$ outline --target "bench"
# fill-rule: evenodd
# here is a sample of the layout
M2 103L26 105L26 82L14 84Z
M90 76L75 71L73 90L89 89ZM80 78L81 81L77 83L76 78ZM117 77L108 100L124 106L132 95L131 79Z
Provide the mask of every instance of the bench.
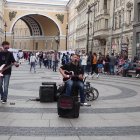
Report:
M136 77L136 70L128 70L127 73L127 77Z

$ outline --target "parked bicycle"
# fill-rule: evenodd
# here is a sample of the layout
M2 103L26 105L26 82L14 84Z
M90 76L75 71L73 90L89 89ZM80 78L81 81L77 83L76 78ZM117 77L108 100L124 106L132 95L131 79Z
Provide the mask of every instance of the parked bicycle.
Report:
M99 91L95 88L92 86L91 85L89 81L86 81L87 76L86 78L85 76L84 83L84 89L85 97L87 101L92 101L97 99L99 95Z

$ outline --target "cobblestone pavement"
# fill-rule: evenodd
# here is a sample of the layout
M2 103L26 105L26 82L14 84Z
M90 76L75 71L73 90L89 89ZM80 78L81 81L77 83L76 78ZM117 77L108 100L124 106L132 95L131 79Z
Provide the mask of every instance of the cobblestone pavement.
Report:
M70 119L62 118L58 117L57 111L57 107L56 102L50 103L41 103L37 101L31 100L39 97L39 88L42 82L49 81L57 82L58 85L62 82L62 78L59 72L54 72L43 67L40 69L37 65L37 71L34 73L29 71L29 65L26 63L22 63L19 68L13 67L13 71L10 82L9 91L9 96L7 104L0 104L0 140L53 140L86 140L84 139L91 140L139 140L140 134L140 79L132 78L126 78L115 76L110 76L102 75L98 78L88 79L91 83L91 85L98 89L100 94L98 100L91 102L91 107L81 107L80 112L79 118L75 119Z

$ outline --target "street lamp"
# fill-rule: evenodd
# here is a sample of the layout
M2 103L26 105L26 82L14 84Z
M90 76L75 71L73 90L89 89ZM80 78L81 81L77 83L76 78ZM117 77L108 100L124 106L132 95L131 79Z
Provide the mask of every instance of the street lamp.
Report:
M93 22L93 29L92 36L92 40L91 53L93 51L94 43L94 34L95 30L94 32L95 22L95 7L97 3L96 3L92 5L94 9L93 8L94 12L93 10L94 14L94 15L93 19L94 17Z
M110 53L112 53L112 49L113 35L114 26L115 18L114 20L115 16L115 4L116 2L117 1L113 0L113 9L112 22L111 29L110 42L110 50L111 48Z
M68 45L68 41L67 43L68 39L68 25L67 23L66 30L66 52L68 48L67 49Z
M92 11L90 6L88 6L88 12L87 10L88 18L87 31L87 40L86 51L88 54L89 44L89 17L91 16L89 16Z
M123 43L123 39L124 35L123 37L124 29L124 21L125 23L124 18L124 9L122 7L121 11L123 12L122 16L121 29L120 42L120 49L122 50L120 50L122 54L123 50L122 52L124 41Z
M6 30L7 26L6 21L4 25L5 29L5 42L6 40Z

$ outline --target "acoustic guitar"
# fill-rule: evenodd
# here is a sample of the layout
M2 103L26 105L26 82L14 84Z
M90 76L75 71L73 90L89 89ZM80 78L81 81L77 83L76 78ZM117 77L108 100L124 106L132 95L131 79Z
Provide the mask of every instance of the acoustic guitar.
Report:
M78 77L78 75L74 75L74 72L72 71L65 71L65 75L66 73L67 77L62 79L64 80L62 81L66 82L72 78L73 78L77 79Z

